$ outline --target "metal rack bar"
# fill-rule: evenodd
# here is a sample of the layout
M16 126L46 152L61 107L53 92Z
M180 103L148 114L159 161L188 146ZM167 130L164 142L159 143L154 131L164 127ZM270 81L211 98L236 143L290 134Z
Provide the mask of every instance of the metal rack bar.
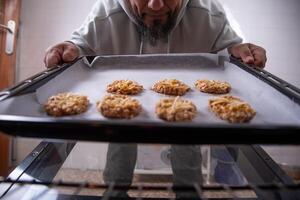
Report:
M75 145L75 143L69 142L70 143L60 142L49 142L43 141L28 155L16 169L12 171L8 177L8 179L13 180L26 180L30 177L32 177L33 181L52 181L52 180ZM18 189L18 187L14 187L14 182L12 182L4 185L0 185L0 198L6 195L8 191ZM50 168L46 167L51 164ZM48 158L52 157L52 159Z
M54 181L50 182L42 181L30 180L32 181L7 179L5 180L1 180L0 183L10 183L22 185L40 185L50 187L65 187L76 188L75 194L77 194L83 189L107 189L112 191L115 190L129 189L127 185L117 184L100 184L85 182L80 182L76 183L74 182ZM270 184L259 184L255 185L253 184L249 184L241 186L232 186L223 184L213 185L205 185L201 187L200 191L224 191L231 192L237 190L241 191L242 190L252 190L257 189L267 191L292 190L290 191L300 191L300 183L288 184L268 183ZM172 188L172 191L190 191L198 188L194 186L180 186L158 185L146 185L140 184L138 185L134 185L130 186L129 190L148 190L157 191L161 190L168 191Z
M200 199L207 200L203 197L202 192L210 191L211 192L225 192L232 195L233 199L237 200L242 199L237 197L234 193L236 191L247 191L251 190L255 191L266 192L270 191L273 192L280 192L284 190L291 192L296 191L300 191L300 184L277 184L273 183L271 184L262 184L256 185L252 184L241 186L215 185L206 185L201 187L201 189L198 187L191 187L185 186L185 187L166 185L144 185L140 184L138 185L134 185L129 188L131 190L137 190L139 194L142 194L144 190L151 191L192 191L196 189L198 193ZM82 189L108 189L108 191L102 199L106 200L113 199L109 195L115 190L128 189L128 186L118 185L110 184L112 185L99 184L84 182L78 183L57 181L59 182L40 182L35 180L29 181L21 181L8 179L6 180L1 180L0 183L13 183L19 186L18 189L22 188L22 186L31 185L39 185L46 186L50 188L67 187L76 189L72 196L74 198L79 194ZM260 195L260 199L264 199L269 200L271 196L267 195ZM41 197L48 192L44 189L37 197ZM145 199L140 197L139 197L136 199ZM293 199L299 199L298 197Z
M43 184L49 187L60 186L65 186L77 188L79 191L86 188L90 189L105 188L105 185L98 185L87 183L78 183L52 182L53 178L57 173L63 163L68 156L75 144L76 143L47 142L43 142L36 148L45 150L33 151L16 170L11 173L8 180L0 180L0 191L4 186L9 193L9 194L13 191L18 191L20 187L16 186L21 183L28 184ZM245 186L236 186L228 187L232 190L254 190L260 199L270 199L274 192L280 190L284 195L297 196L299 193L299 184L295 185L292 181L259 146L233 146L236 147L235 151L230 151L228 148L233 148L231 146L227 146L228 151L234 159L237 165L249 182L249 185ZM147 185L132 186L132 189L153 190L176 191L177 187L166 186L154 187L150 187ZM225 190L223 186L215 186L211 187L205 185L201 188L193 188L194 192L204 191L208 190L213 191ZM122 186L116 185L113 189L122 189ZM27 181L26 177L31 176L33 180ZM297 198L284 198L288 200ZM192 188L180 188L189 190ZM35 159L31 159L34 155ZM26 176L22 177L24 173ZM10 187L6 188L8 184ZM51 162L49 167L49 161Z
M167 186L167 188L168 194L171 194L175 191L172 190L172 186L170 185L171 186ZM169 200L174 200L175 198L170 197Z
M266 71L265 70L255 66L251 66L241 62L240 59L234 58L236 57L230 56L230 61L239 67L245 70L253 75L259 79L262 80L278 90L278 91L287 96L292 100L297 103L300 104L300 89L291 84L272 74Z
M76 62L82 58L79 58L74 61L70 63L59 66L49 69L46 70L32 76L12 87L0 92L0 101L2 101L13 96L15 96L29 93L33 92L42 85L46 83L53 78L71 66Z
M246 178L250 185L250 186L254 186L253 189L256 193L259 198L264 199L284 199L289 200L298 199L300 196L299 190L293 190L288 191L283 189L279 192L275 192L262 189L256 186L272 183L276 187L283 187L286 185L293 185L294 183L292 179L288 176L285 173L272 159L259 145L253 145L251 149L247 146L240 146L232 151L229 150L229 148L235 148L231 146L227 146L228 151L234 159L238 166L241 171ZM277 197L280 196L280 198Z
M194 186L199 197L203 200L207 200L208 199L204 197L202 193L203 193L202 190L203 192L202 187L202 186L197 185L199 184L194 184Z
M49 143L45 142L41 142L28 156L24 159L20 165L13 170L8 177L8 179L13 180L18 180L24 173L34 162L44 150L48 147ZM11 182L11 184L9 184L0 188L0 198L6 194L8 190L10 190L12 187L14 183L15 182Z

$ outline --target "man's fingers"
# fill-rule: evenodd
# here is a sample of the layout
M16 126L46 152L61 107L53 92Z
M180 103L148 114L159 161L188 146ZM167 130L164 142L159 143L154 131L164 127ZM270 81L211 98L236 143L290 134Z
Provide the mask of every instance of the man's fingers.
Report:
M242 45L240 51L239 50L240 56L240 57L243 61L245 63L249 64L253 64L254 62L254 57L250 50L251 49L247 46L249 45Z
M234 46L230 49L230 53L237 58L243 59L242 60L243 62L249 64L253 64L254 62L254 58L249 48L249 44L241 44Z
M74 45L69 45L65 46L63 53L62 58L64 62L69 62L73 61L78 57L79 53L79 52L76 46Z
M254 55L254 60L255 58L254 64L259 67L265 67L265 63L267 62L266 51L266 50L261 47L251 44L250 47L250 49L253 55Z
M56 66L60 63L61 63L62 59L61 54L62 52L58 50L60 49L53 48L48 51L47 52L45 57L44 62L47 68L50 68Z
M234 46L229 49L229 52L234 56L238 58L241 58L244 63L249 64L253 64L259 67L264 67L266 63L267 59L266 54L266 50L261 47L257 46L253 44L245 43L247 44L241 44Z
M254 53L255 62L254 60L255 67L256 66L261 67L261 68L265 67L266 59L261 53Z
M50 47L46 50L46 54L44 60L45 65L49 68L56 66L59 64L66 62L70 62L76 59L79 55L79 50L76 45L70 42L63 42L51 47Z

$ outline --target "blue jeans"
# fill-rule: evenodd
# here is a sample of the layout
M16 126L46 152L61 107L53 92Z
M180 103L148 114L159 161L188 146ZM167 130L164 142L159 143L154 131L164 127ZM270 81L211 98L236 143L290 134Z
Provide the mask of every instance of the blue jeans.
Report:
M238 148L234 147L229 147L227 152L226 148L221 148L215 147L213 148L212 149L212 154L213 160L217 161L216 162L216 166L214 172L214 177L216 182L231 185L236 185L238 186L246 184L247 182L242 173L234 162L237 160L238 152ZM231 154L229 152L230 150Z

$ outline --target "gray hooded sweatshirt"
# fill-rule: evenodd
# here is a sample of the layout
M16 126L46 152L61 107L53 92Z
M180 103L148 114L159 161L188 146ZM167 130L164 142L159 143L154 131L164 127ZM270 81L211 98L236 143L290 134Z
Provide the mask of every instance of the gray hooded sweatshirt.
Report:
M231 46L242 42L242 40L234 31L229 24L222 6L215 0L184 0L181 8L177 16L175 25L168 35L167 41L160 41L154 46L141 35L137 28L137 23L131 10L128 0L98 0L94 5L92 10L81 27L73 33L70 41L74 43L79 47L81 56L86 55L126 55L135 54L158 53L216 53Z

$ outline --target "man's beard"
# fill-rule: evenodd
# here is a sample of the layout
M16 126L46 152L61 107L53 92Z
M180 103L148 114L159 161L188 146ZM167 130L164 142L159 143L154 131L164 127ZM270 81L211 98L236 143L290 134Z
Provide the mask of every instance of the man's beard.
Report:
M138 23L138 30L142 37L148 40L152 46L155 46L157 41L158 40L162 39L167 41L168 39L168 35L174 26L176 21L176 16L174 15L169 15L169 16L165 24L161 24L161 21L159 20L155 20L152 27L148 27L145 25L140 17L136 17L136 19Z

